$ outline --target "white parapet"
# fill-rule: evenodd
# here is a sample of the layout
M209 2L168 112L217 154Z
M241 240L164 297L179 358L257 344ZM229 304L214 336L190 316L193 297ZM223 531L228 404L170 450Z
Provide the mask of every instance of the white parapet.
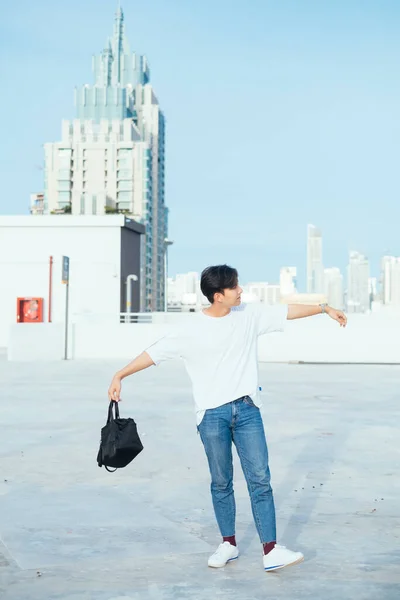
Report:
M400 312L384 310L367 315L351 315L347 329L342 329L326 315L288 322L286 332L262 336L259 340L259 361L270 362L366 363L400 364ZM178 324L197 317L193 314L147 313L145 320L129 323L125 322L119 323L114 319L98 316L97 320L80 320L71 326L69 349L69 358L80 359L118 359L125 360L133 358L162 336L175 329ZM64 328L61 323L55 324L18 324L11 327L8 354L9 360L59 360L63 357L64 345Z

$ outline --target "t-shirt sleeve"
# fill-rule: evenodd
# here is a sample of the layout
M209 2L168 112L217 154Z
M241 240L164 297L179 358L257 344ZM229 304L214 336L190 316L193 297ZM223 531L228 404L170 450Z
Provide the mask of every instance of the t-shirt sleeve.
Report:
M256 305L257 331L259 335L276 332L283 332L286 326L287 321L288 309L288 305L281 305L267 306L260 304Z
M178 359L182 357L182 343L181 336L172 333L164 336L150 346L145 351L153 361L155 365L157 365L167 360Z

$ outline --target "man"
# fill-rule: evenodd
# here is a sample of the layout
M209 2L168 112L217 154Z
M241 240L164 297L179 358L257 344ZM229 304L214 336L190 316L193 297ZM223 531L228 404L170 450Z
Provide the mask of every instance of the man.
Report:
M347 320L344 313L327 306L283 305L269 307L259 304L241 304L242 289L239 285L237 271L227 265L207 267L201 275L201 289L211 305L170 334L163 337L115 375L109 389L109 399L119 401L123 378L166 360L176 358L183 359L192 383L197 416L198 429L207 456L211 477L211 493L215 514L222 538L222 543L208 561L209 567L222 567L239 556L235 535L235 504L233 484L232 441L236 447L247 483L255 523L263 548L263 566L266 571L274 571L302 561L303 555L276 544L276 531L275 510L268 463L268 453L260 410L257 353L257 339L260 335L284 330L285 321L325 313L345 328Z

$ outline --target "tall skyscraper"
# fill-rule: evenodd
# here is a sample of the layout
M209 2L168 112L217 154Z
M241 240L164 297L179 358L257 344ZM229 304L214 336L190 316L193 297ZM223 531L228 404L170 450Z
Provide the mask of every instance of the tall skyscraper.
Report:
M141 310L164 310L165 280L165 254L167 247L168 211L164 201L164 168L165 120L150 82L150 74L146 57L130 52L124 29L124 14L120 7L116 12L113 35L100 55L93 58L94 83L85 85L75 91L76 119L62 122L62 142L45 144L45 212L71 212L75 214L103 214L109 212L125 212L146 226L142 255L141 276L142 284Z
M369 284L370 270L368 258L357 252L350 252L348 271L347 309L347 311L354 313L365 313L370 307L370 297Z
M328 304L333 307L338 309L342 309L344 304L343 279L342 275L339 268L328 268L324 270L324 292L326 296Z
M400 257L388 256L384 256L382 260L382 303L388 305L400 306Z
M307 232L307 292L319 294L323 293L323 272L322 249L322 235L320 230L313 225L308 225Z

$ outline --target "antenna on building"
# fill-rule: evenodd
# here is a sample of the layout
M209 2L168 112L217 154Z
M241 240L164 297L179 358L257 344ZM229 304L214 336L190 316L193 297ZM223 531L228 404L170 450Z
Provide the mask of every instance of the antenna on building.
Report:
M117 3L116 18L123 18L123 10L122 12L121 4L120 0L118 0Z

